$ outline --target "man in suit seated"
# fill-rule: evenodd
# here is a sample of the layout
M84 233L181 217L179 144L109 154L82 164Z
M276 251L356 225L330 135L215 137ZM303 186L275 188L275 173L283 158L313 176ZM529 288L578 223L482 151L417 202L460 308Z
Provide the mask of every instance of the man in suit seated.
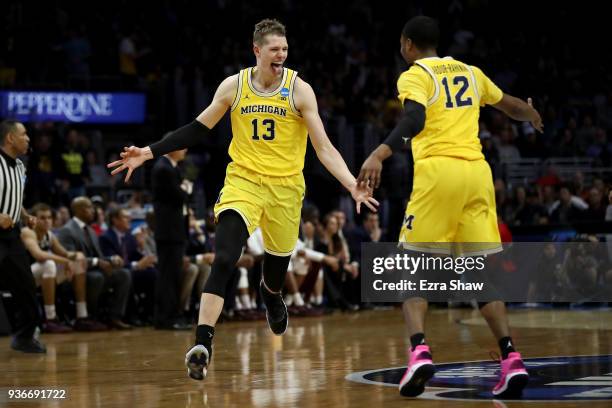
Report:
M133 290L135 294L144 294L146 295L142 298L147 305L136 305L143 307L144 311L143 316L137 316L137 310L128 310L128 315L132 318L136 319L140 317L148 320L152 316L153 310L152 300L154 296L155 284L157 272L155 265L157 262L157 257L152 254L144 254L139 250L137 241L130 231L130 226L131 218L127 210L122 208L114 208L109 211L108 220L110 228L100 237L100 244L102 252L106 257L119 256L125 261L123 266L131 272L133 284ZM132 306L128 305L128 309Z
M89 225L94 219L94 208L90 199L86 197L77 197L71 202L72 219L65 224L57 233L58 239L67 250L83 252L87 258L88 288L87 286L88 309L94 316L97 312L101 293L113 289L108 303L109 327L121 330L130 329L132 327L122 321L125 311L131 283L131 276L129 271L123 267L123 259L119 256L104 257L101 251L98 238L93 230Z

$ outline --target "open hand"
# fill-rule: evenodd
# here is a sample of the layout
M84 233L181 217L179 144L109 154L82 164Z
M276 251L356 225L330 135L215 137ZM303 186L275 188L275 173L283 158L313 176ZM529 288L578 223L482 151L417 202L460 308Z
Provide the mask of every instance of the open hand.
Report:
M108 164L107 163L107 168L114 168L110 175L114 175L127 169L127 173L125 178L125 182L128 182L134 170L142 165L144 162L152 157L148 148L141 148L134 146L124 147L124 151L120 153L121 159Z
M361 204L366 205L372 212L378 212L376 207L380 204L377 200L372 197L372 189L367 185L363 183L356 183L350 190L352 196L356 203L356 210L358 214L360 214Z
M370 155L365 161L362 166L359 175L357 179L358 184L363 184L370 187L374 189L379 187L382 169L382 161L378 157L374 155Z

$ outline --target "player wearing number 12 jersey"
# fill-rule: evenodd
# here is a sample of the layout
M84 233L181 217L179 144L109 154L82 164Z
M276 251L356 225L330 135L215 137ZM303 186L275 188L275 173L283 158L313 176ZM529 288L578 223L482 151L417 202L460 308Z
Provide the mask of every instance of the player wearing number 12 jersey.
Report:
M260 225L263 234L265 251L260 289L270 328L277 335L284 334L288 323L288 313L281 294L290 257L297 241L302 201L305 189L302 172L308 134L320 161L336 177L355 199L358 213L362 203L375 212L376 200L371 197L371 189L364 184L358 185L341 156L328 139L318 113L316 97L311 87L297 76L297 72L283 67L289 51L284 27L279 21L266 19L256 24L253 37L253 50L258 64L225 79L218 88L211 104L191 123L173 132L162 140L145 148L125 147L120 160L107 165L114 168L112 175L127 169L126 181L133 171L147 160L169 152L190 147L202 142L212 127L230 110L233 136L229 151L232 161L227 167L225 183L214 208L217 221L214 263L202 295L195 345L186 353L185 362L190 378L201 380L205 378L212 355L212 341L215 325L222 309L227 285L249 235Z
M404 26L400 40L400 51L410 68L399 77L398 84L398 96L404 107L404 115L389 136L364 162L358 180L378 186L383 161L406 143L411 143L414 160L414 186L406 212L399 239L408 249L425 252L445 252L463 256L471 256L497 252L501 249L497 220L493 182L490 169L483 156L478 135L479 107L490 104L515 120L530 121L538 131L542 131L542 122L539 114L531 105L504 93L479 69L449 57L441 58L436 53L440 32L436 22L428 17L420 16L412 19ZM425 340L424 325L427 303L423 298L414 297L404 302L403 310L410 337L409 364L399 384L400 393L405 396L416 396L423 392L426 383L433 375L435 371L430 350ZM501 299L478 305L497 340L502 354L500 380L491 393L499 398L520 396L529 378L519 353L515 352L508 325L505 306Z

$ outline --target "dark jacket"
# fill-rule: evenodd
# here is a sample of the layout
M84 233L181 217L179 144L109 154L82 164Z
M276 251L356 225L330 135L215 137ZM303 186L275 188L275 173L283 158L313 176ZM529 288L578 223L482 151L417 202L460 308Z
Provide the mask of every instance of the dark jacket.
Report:
M56 233L57 237L60 242L67 250L83 252L88 259L90 265L91 257L104 258L100 247L98 238L93 229L89 226L87 226L87 233L89 233L91 245L86 238L86 233L84 229L80 228L75 220L71 219Z
M138 250L136 239L131 233L127 232L123 237L124 243L124 248L120 245L118 237L115 231L110 227L100 238L100 246L103 254L109 257L113 255L117 255L122 257L124 261L124 265L129 269L131 269L131 262L138 262L142 257Z
M188 223L187 218L183 213L183 208L186 204L188 199L187 193L180 187L183 179L180 171L178 167L173 167L169 159L164 156L157 160L153 168L152 177L153 202L155 217L155 236L157 241L183 242L187 240L187 227Z

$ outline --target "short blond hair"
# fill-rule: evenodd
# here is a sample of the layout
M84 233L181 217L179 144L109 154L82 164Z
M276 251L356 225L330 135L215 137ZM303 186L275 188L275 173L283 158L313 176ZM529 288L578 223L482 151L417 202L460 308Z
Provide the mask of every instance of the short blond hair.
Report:
M253 42L259 46L263 45L264 40L264 36L272 34L284 37L286 36L286 31L285 27L282 23L275 19L264 19L256 24L254 29L253 38Z

